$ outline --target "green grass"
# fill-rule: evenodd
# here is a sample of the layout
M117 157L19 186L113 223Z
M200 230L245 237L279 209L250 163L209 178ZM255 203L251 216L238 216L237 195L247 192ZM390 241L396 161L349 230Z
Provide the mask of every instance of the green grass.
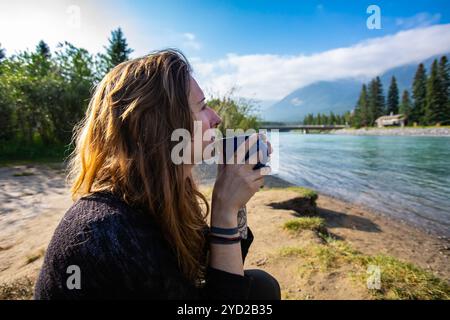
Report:
M31 254L26 257L26 264L29 264L37 260L45 255L45 249L40 249L35 252Z
M315 244L304 247L284 247L279 250L279 255L283 257L301 257L302 265L299 266L299 271L303 277L312 271L327 272L338 269L342 267L349 266L352 271L348 276L355 279L365 286L369 275L367 272L369 265L377 266L380 270L381 276L381 285L380 289L367 289L372 296L376 299L418 299L422 300L437 299L450 299L450 285L445 281L438 278L430 272L412 264L387 255L365 255L358 251L353 249L349 244L343 241L334 240L326 244Z
M312 199L316 200L318 197L318 196L317 192L311 189L305 188L306 187L290 186L292 187L287 187L286 190L293 191L298 193L302 195L303 197Z
M344 263L352 262L357 252L353 250L349 245L341 241L335 241L329 245L316 244L303 247L284 247L280 249L279 254L284 257L289 256L297 256L302 257L306 267L317 268L322 271L328 271L339 267Z
M390 256L385 255L367 256L360 255L356 258L362 266L367 268L371 264L379 267L381 271L381 283L382 285L380 290L371 290L371 292L377 299L412 299L416 300L443 299L447 300L450 299L450 288L449 284L433 275L432 273L410 263L404 262Z
M16 177L27 176L31 176L35 174L33 172L25 171L24 171L19 173L15 173L12 175Z
M57 162L61 162L70 155L71 150L68 145L60 144L56 144L44 145L39 139L35 139L32 143L25 143L19 140L15 141L3 142L0 143L0 166L4 166L20 164Z
M298 256L302 256L306 254L306 253L305 249L298 247L283 247L279 249L279 252L280 256L285 257Z
M315 200L318 198L318 195L316 191L303 187L295 186L292 186L288 187L276 187L272 188L262 189L263 191L278 190L283 190L292 191L297 193L301 196L305 198L307 198Z
M299 217L301 218L297 218L286 221L283 226L284 229L293 232L298 232L302 230L311 230L319 232L324 232L326 231L325 226L325 222L323 218L317 217Z

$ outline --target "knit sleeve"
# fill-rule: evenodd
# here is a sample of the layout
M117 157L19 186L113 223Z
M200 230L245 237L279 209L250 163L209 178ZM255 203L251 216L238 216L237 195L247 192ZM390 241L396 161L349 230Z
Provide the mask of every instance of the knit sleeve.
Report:
M124 215L124 210L109 206L105 207L95 203L85 201L70 209L56 230L47 251L41 271L35 289L35 299L42 299L170 299L188 297L194 289L182 279L180 272L176 270L177 263L161 236L145 218L140 219L132 213ZM80 288L71 288L66 284L71 274L67 272L69 266L75 266L80 272Z
M251 285L251 278L245 275L243 276L216 269L209 266L206 275L206 284L201 293L201 298L211 300L244 300L248 299Z
M151 236L146 235L131 227L127 221L118 216L114 215L98 221L87 223L79 227L75 226L78 220L64 221L56 231L48 250L35 291L35 298L40 299L85 299L148 298L153 299L162 296L163 278L160 271L161 255L157 241ZM69 266L75 266L79 272L79 288L72 288L66 284L71 274L67 272Z
M247 299L251 280L252 279L209 267L206 271L204 286L200 290L184 277L180 270L176 256L155 223L147 217L135 213L108 198L99 197L88 200L80 200L70 208L58 226L47 249L45 259L35 287L35 299L199 299ZM80 272L80 286L74 288L67 285L71 274L74 265ZM244 261L254 237L249 229L248 238L241 241L242 257Z

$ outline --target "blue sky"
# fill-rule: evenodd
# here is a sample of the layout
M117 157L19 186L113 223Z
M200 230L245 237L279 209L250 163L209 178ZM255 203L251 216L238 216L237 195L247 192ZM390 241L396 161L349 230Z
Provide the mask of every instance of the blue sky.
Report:
M161 29L170 29L189 32L195 35L202 49L197 55L209 59L218 58L229 52L240 54L267 53L282 54L308 54L353 44L361 40L393 33L412 26L450 22L450 5L449 1L331 1L278 1L274 0L206 1L138 1L134 6L126 5L133 16L139 16L143 24L148 23L151 30ZM376 4L381 8L382 30L370 30L366 28L367 8L370 4ZM409 21L407 26L400 24L401 19Z
M359 1L355 0L315 1L247 0L233 1L167 0L163 1L77 0L17 0L13 2L0 0L0 42L9 55L26 48L33 49L40 39L45 39L53 49L59 41L67 40L92 52L102 50L112 29L121 25L131 47L135 49L133 56L142 55L152 50L170 46L180 48L193 63L197 78L206 91L213 93L226 93L232 87L237 87L241 96L267 101L280 99L290 91L316 81L353 77L370 77L395 66L420 61L432 55L450 52L450 0L424 1ZM366 27L367 7L373 3L381 8L381 30L370 30ZM73 23L74 13L79 22Z

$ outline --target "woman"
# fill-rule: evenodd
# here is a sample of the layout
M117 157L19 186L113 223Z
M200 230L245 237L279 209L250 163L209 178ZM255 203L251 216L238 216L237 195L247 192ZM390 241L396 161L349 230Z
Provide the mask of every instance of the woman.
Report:
M213 193L209 228L205 221L210 212L207 200L197 189L191 175L192 165L188 163L177 165L171 160L171 151L176 143L170 140L173 130L184 128L194 135L194 121L202 121L202 132L217 127L222 119L206 105L203 93L191 75L191 69L183 54L174 50L165 50L122 63L109 72L99 84L90 102L85 118L76 131L76 148L70 161L70 176L72 180L72 195L76 201L66 213L56 230L47 250L44 263L35 287L35 299L141 298L154 299L280 299L280 289L276 279L261 270L243 270L243 262L253 238L249 228L248 239L239 240L237 226L237 213L263 184L263 177L260 170L252 170L252 165L220 165ZM213 141L205 141L203 148Z

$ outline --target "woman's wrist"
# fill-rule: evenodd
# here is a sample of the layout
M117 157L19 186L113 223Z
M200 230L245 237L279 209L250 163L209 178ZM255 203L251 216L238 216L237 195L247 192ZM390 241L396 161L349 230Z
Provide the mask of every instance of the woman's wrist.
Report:
M210 263L211 267L231 273L244 276L241 246L239 241L232 241L221 239L211 241L211 237L209 241L211 250ZM220 207L217 202L213 204L211 216L211 227L228 229L237 228L237 210L231 209L232 208L225 209L225 207L221 206ZM230 237L240 236L238 232L233 235L230 235Z
M211 215L211 226L217 227L220 228L237 228L237 210L236 212L232 211L225 211L213 210L212 214Z
M233 221L238 219L220 218L211 218L211 226L222 228L237 228L237 221Z
M237 215L239 208L235 208L228 203L224 202L219 199L215 198L212 202L211 222L211 226L226 228L233 228L237 227Z

